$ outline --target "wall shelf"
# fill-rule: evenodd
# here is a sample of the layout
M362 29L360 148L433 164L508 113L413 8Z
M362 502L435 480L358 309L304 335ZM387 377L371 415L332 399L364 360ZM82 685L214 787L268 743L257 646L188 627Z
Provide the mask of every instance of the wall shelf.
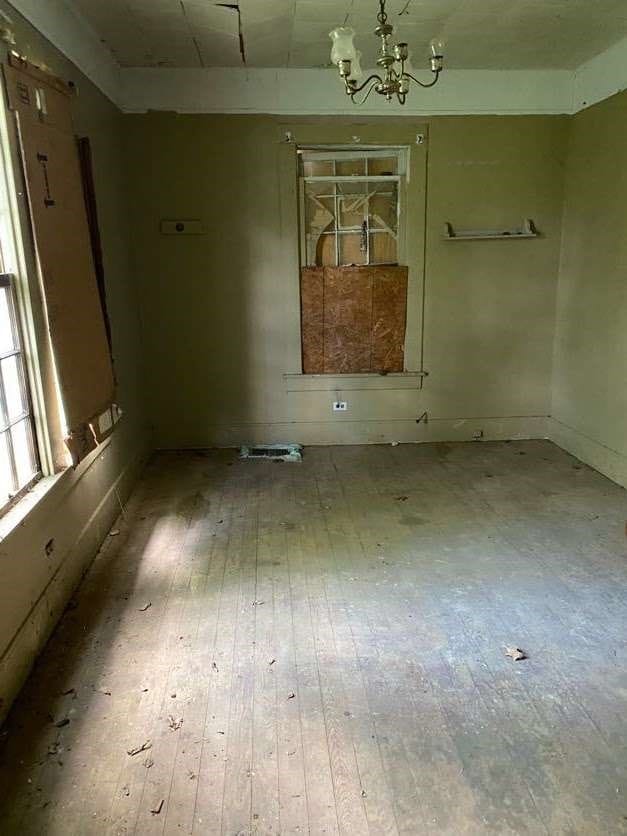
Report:
M450 223L445 223L443 238L450 241L471 240L508 240L524 238L533 238L540 237L532 220L527 218L523 223L521 228L508 230L464 230L456 231Z

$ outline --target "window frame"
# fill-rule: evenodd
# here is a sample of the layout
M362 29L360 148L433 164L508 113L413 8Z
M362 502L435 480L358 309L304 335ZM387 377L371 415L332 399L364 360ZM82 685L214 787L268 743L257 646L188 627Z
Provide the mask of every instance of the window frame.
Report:
M17 302L14 284L14 276L10 273L0 273L0 290L6 290L9 307L9 314L13 335L13 350L0 354L0 362L15 356L22 402L25 409L18 415L11 418L7 401L6 389L4 381L4 375L0 370L0 437L5 435L14 490L9 492L7 501L0 497L0 515L13 506L43 475L36 438L36 431L24 352L24 348L17 308ZM35 472L24 484L20 485L12 432L13 427L27 420L30 429L29 438L30 455Z
M0 520L43 478L55 476L68 468L67 453L63 445L63 436L55 371L47 327L47 314L40 282L35 248L33 240L15 117L8 107L6 86L0 77L0 246L3 274L11 277L14 313L23 363L23 379L30 409L32 442L39 468L37 475L5 504L0 505Z
M335 228L333 233L321 233L321 235L333 235L335 240L336 264L330 266L341 266L339 242L342 234L358 234L359 230L342 229L338 226L339 216L339 204L336 183L381 182L395 183L397 190L397 216L396 245L397 265L407 266L407 257L405 243L406 199L410 168L410 149L406 146L354 146L350 147L339 145L299 145L297 149L298 169L298 224L300 243L300 267L320 266L308 263L309 247L307 229L306 184L313 182L327 182L333 185L334 190ZM393 175L353 175L307 176L302 173L303 157L306 153L308 161L332 161L336 171L337 162L353 160L364 160L366 172L368 169L368 160L395 157L397 161L397 173ZM370 234L389 234L386 230L370 227L368 218L366 231L367 237L367 259L362 266L375 266L392 262L370 262ZM369 198L365 203L369 207Z

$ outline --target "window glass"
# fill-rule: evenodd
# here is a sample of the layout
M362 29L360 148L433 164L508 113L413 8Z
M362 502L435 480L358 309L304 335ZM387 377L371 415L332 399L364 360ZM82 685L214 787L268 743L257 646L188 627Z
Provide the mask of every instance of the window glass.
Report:
M304 266L332 266L398 264L399 258L398 242L400 205L399 191L400 173L405 169L400 164L401 155L383 151L300 151L303 202L301 218L304 242Z

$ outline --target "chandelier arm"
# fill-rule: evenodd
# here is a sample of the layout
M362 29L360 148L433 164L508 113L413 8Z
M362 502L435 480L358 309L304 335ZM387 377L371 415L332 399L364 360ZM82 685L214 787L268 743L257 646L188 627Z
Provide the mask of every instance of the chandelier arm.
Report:
M436 70L434 74L435 76L431 82L427 83L422 82L410 73L405 72L404 74L406 77L411 79L421 87L424 88L429 88L434 86L437 82L440 76L441 70Z
M364 96L361 101L355 101L355 94L351 95L351 98L354 103L360 106L364 104L367 100L372 92L380 81L374 81L369 89ZM370 78L378 78L376 75ZM355 93L359 92L357 89ZM363 86L359 89L363 89Z
M354 87L345 79L346 91L351 97L360 92L372 81L379 83L383 83L383 79L377 74L374 74L369 77L359 86Z

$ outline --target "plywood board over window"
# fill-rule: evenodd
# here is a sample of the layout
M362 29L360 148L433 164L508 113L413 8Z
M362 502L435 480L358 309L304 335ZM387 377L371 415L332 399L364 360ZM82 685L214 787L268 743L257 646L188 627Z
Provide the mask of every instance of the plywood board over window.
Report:
M4 68L9 105L16 115L35 243L46 305L50 335L68 432L66 442L76 464L94 448L102 436L99 416L110 410L115 399L115 385L107 336L95 272L76 140L72 128L71 110L72 90L59 80L23 62L12 61Z
M308 374L381 373L402 372L404 368L404 354L408 268L400 266L371 266L367 267L304 267L301 272L302 342L303 372Z

